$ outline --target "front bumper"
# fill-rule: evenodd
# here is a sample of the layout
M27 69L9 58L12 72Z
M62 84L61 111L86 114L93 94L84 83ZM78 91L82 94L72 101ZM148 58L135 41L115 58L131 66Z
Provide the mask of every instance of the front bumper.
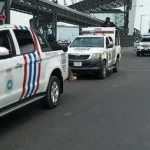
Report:
M102 67L102 61L100 59L97 59L93 60L69 60L69 65L70 69L76 71L74 70L79 71L96 71L101 69ZM75 63L80 63L81 65L80 66L76 66Z
M150 53L150 48L137 48L136 51L143 53Z

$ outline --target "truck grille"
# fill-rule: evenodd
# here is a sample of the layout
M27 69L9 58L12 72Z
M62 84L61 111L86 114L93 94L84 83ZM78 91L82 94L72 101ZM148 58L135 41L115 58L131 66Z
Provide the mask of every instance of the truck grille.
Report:
M69 59L87 59L91 56L89 55L73 55L69 54Z

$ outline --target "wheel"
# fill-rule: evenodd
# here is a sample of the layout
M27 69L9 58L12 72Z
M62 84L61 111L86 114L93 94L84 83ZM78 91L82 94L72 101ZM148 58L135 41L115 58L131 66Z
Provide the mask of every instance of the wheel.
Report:
M97 75L98 79L105 79L106 78L107 70L106 65L106 61L103 61L101 70L99 71Z
M140 56L140 52L138 51L136 52L138 57Z
M42 106L47 109L52 109L57 107L59 103L60 99L60 79L59 81L58 77L54 76L53 75L50 79L46 93L46 97L41 100Z
M113 72L115 73L119 71L119 61L118 57L115 64L115 68L113 68Z

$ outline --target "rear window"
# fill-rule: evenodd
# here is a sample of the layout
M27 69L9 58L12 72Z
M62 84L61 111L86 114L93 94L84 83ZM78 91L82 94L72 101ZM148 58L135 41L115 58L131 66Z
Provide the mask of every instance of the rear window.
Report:
M104 38L102 37L77 37L72 43L70 46L71 47L104 47Z
M17 39L20 49L20 53L23 55L29 53L31 53L35 51L34 43L31 35L29 31L15 30L14 31L15 35Z

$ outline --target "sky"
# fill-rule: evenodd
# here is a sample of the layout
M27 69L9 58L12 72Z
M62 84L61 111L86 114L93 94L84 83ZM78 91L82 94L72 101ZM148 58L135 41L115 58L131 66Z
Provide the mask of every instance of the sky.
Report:
M143 22L142 20L142 33L143 33L147 32L149 27L150 27L150 0L137 0L137 5L132 7L136 7L136 12L135 23L134 27L138 29L140 29L141 15L145 15L142 18ZM24 14L17 12L11 11L11 24L22 25L27 25L28 27L29 23L29 19L33 17L32 16L25 14ZM64 4L64 0L58 0L59 4ZM66 0L67 4L68 5L72 3L71 0ZM78 2L78 1L82 1L80 0L72 0ZM140 6L143 5L143 7Z

